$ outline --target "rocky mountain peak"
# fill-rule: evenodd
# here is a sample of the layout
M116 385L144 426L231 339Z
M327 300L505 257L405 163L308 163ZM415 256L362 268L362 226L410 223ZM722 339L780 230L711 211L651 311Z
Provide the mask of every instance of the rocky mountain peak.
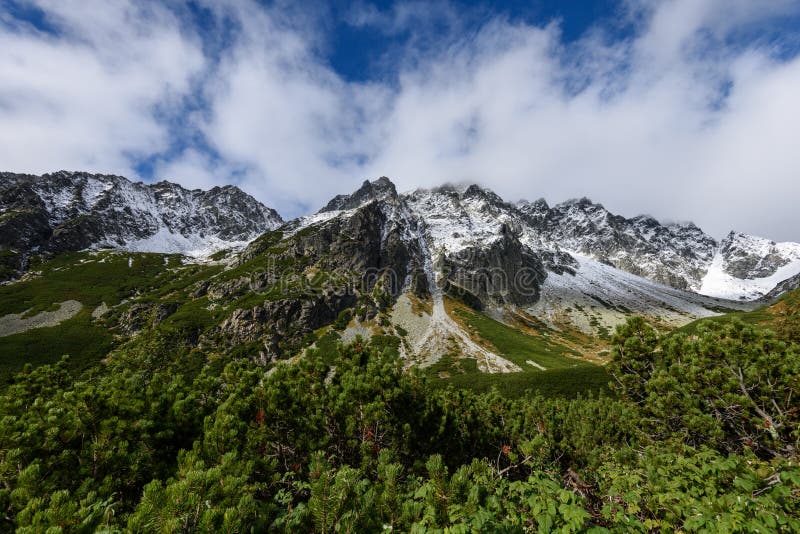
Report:
M52 254L93 248L108 247L139 251L202 255L247 242L282 223L280 215L235 186L215 187L208 191L188 190L177 184L164 181L153 184L129 181L126 177L63 170L41 176L3 173L0 185L0 247L13 261L7 272L20 272L29 254L40 253Z
M534 228L539 229L543 227L551 209L549 205L543 197L531 202L524 200L519 201L516 205L516 207L528 223Z
M774 275L778 270L795 262L800 262L800 244L792 243L777 243L771 240L734 231L731 231L722 241L719 246L719 251L722 258L723 268L725 272L737 278L746 279L764 278Z
M632 218L631 221L640 226L648 228L656 228L662 226L660 222L652 216L646 214L642 214Z
M398 195L396 188L389 178L383 176L374 181L365 180L359 189L353 193L348 195L337 195L324 207L318 213L322 213L342 210L355 209L369 202L377 200L396 199Z
M461 196L464 198L475 198L483 200L495 205L506 204L504 200L499 195L488 189L476 184L471 184L466 188Z
M602 204L593 202L590 198L583 196L585 197L575 198L569 199L555 206L564 208L571 207L586 211L605 210L604 206Z
M536 200L531 202L525 199L521 199L515 204L518 209L542 211L551 209L548 203L544 198L541 197Z

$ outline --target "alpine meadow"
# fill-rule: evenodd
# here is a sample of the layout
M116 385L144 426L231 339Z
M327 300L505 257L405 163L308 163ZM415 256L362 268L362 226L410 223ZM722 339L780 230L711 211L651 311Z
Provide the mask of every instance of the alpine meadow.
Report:
M585 2L361 2L0 0L0 433L0 533L457 533L800 532L800 188L793 128L800 120L800 4L794 0L592 0Z

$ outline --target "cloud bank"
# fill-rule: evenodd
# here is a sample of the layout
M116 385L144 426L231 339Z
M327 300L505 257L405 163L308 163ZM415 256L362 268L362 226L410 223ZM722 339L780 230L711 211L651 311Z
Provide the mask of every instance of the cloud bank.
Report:
M66 168L175 180L194 188L234 182L289 217L315 210L335 194L351 190L365 179L387 174L402 189L464 181L482 183L509 200L544 197L553 202L585 195L626 216L645 212L666 220L693 220L717 237L731 229L800 242L800 178L796 126L800 121L800 60L794 51L797 36L788 29L774 34L763 30L800 13L796 1L696 0L621 2L615 21L598 24L577 40L565 41L558 20L535 25L481 12L480 25L452 6L403 3L384 13L363 4L351 9L345 24L388 35L407 34L413 36L376 58L382 76L353 82L335 71L325 57L331 45L325 16L298 12L280 4L266 8L248 1L206 4L195 11L174 3L39 1L25 4L44 20L37 26L10 12L0 16L0 168L37 173Z

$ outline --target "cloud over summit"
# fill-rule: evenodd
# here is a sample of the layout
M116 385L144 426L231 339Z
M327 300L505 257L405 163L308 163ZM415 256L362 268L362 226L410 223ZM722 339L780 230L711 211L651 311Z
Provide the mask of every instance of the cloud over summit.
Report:
M290 217L316 209L335 194L352 190L366 178L388 175L402 189L454 181L476 181L508 199L545 197L552 202L586 195L627 216L646 212L663 219L690 219L718 236L733 228L778 239L799 240L800 216L793 205L800 196L795 125L800 123L800 60L796 54L799 28L784 21L800 21L799 3L707 0L627 1L575 39L565 39L563 20L526 21L487 9L472 12L454 4L429 8L423 3L401 3L383 12L364 3L344 14L338 24L377 36L406 36L378 50L369 62L380 75L354 78L336 70L329 59L336 29L330 10L304 11L278 3L268 7L242 0L221 5L136 2L16 2L0 16L0 95L0 161L4 170L38 172L69 168L177 180L191 187L235 182Z

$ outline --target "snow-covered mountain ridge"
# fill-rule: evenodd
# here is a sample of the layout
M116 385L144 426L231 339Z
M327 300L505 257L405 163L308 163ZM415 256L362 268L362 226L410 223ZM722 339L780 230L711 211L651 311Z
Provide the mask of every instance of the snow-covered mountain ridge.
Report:
M747 301L762 298L782 281L800 273L800 243L776 243L767 239L732 232L720 243L692 223L663 224L648 215L626 218L609 212L605 207L586 198L571 200L552 206L542 199L532 202L508 203L491 191L476 185L458 187L448 185L398 194L391 182L385 177L373 182L366 181L353 195L339 195L317 214L296 220L294 227L308 226L346 213L371 202L403 203L425 229L435 260L461 254L466 250L485 249L510 232L527 248L539 255L549 269L578 266L577 255L673 288L717 298Z
M222 248L244 244L284 222L277 213L234 186L215 187L207 191L186 189L176 184L164 181L153 184L136 183L120 176L61 171L41 176L0 173L0 248L25 254L40 252L54 253L106 247L137 251L172 253L200 256Z
M611 213L605 207L586 198L571 200L551 206L544 200L507 202L491 191L476 185L439 187L399 193L387 177L366 182L352 194L335 196L319 213L293 221L285 228L290 231L343 216L373 202L381 203L390 221L402 216L422 231L434 265L463 272L472 261L493 248L493 256L507 254L520 259L530 251L540 260L545 272L575 271L580 263L576 258L595 261L670 287L717 298L748 301L764 297L784 280L800 274L800 243L779 243L733 231L719 243L692 223L664 224L649 216L627 218ZM148 185L133 182L118 176L63 171L41 176L0 173L0 248L25 253L70 251L106 247L137 251L176 253L198 256L245 243L283 223L280 216L234 186L216 187L208 191L190 190L166 181ZM5 263L23 260L6 255ZM500 258L493 258L491 264L500 264Z

